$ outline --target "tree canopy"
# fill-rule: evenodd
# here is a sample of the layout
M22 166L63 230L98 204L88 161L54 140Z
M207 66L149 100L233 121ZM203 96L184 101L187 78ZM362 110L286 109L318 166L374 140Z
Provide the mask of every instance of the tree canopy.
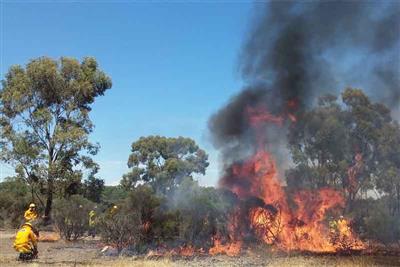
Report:
M129 188L135 187L139 183L148 183L158 192L165 193L179 185L185 177L189 177L193 178L193 174L204 174L208 164L208 157L204 150L200 149L192 139L182 137L172 138L157 136L149 136L147 137L142 137L137 141L132 144L131 149L132 152L128 160L128 167L131 168L130 172L123 176L121 183L124 187Z
M88 137L93 129L93 125L89 117L90 107L97 97L104 94L112 85L111 80L99 67L97 61L93 58L87 57L80 62L76 59L64 57L57 60L46 57L31 60L25 67L18 65L12 66L5 75L0 93L1 155L3 160L14 165L18 175L30 184L40 182L46 191L46 204L45 215L50 216L53 195L55 184L66 184L70 181L80 181L82 175L82 168L92 168L96 166L91 157L97 153L98 145L90 143Z
M398 198L397 209L400 213L400 130L399 123L391 118L390 110L382 104L372 102L361 90L348 88L341 95L341 102L334 96L329 95L321 97L316 107L308 111L303 116L289 131L289 146L295 166L287 172L287 179L289 188L296 188L300 187L313 188L332 186L344 190L347 194L349 200L353 200L357 195L372 190Z

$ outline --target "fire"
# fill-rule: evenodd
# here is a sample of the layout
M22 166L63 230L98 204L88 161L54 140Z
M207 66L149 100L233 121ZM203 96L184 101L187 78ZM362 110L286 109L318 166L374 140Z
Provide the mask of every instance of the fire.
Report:
M242 242L240 241L231 242L231 243L222 244L221 240L218 238L214 238L213 242L214 244L214 246L208 250L210 255L225 254L229 256L236 256L240 253L242 245Z
M248 208L247 218L242 218L242 223L250 222L248 231L261 240L268 244L273 244L282 250L287 251L296 250L318 252L333 252L343 249L363 249L363 244L352 233L348 220L341 218L340 222L332 218L336 225L335 229L330 229L330 223L326 217L328 211L334 211L338 213L344 206L345 202L342 192L329 188L308 191L304 190L291 195L286 192L279 179L276 164L274 158L265 148L264 132L262 127L267 122L281 127L284 122L284 117L273 115L263 108L249 108L246 110L250 125L254 128L257 138L257 148L254 154L247 159L233 165L227 169L226 174L220 181L220 186L228 189L237 195L240 200L244 202L251 198L260 200L253 207ZM238 255L242 244L241 240L223 245L219 239L214 239L214 247L210 250L210 254L222 253ZM289 113L288 118L294 123L297 118ZM293 107L296 103L290 103Z
M355 194L357 191L358 185L357 176L363 166L362 155L363 154L357 153L355 157L355 159L356 163L352 166L349 168L347 173L348 175L348 182L347 189L350 195L351 194Z
M277 238L281 230L281 225L279 219L277 221L276 212L263 208L258 207L250 210L249 214L252 227L254 230L257 236L261 237L262 240L268 244L273 244Z
M280 125L282 125L284 118L280 116L276 116L271 114L268 112L262 107L256 108L248 107L247 112L249 115L249 121L251 125L260 125L261 122L265 122L266 121L274 123Z
M61 237L60 237L59 233L53 232L40 232L40 234L38 240L41 242L55 242L59 240L60 240Z
M247 241L256 239L284 251L334 252L365 249L364 244L355 236L350 227L352 221L340 215L345 205L345 200L342 192L331 188L323 188L316 190L303 190L290 194L282 184L274 157L266 150L265 129L265 124L272 124L276 127L282 127L286 124L284 116L276 115L269 112L264 107L246 108L246 113L249 119L249 124L254 131L256 138L255 142L256 146L254 153L247 158L230 166L220 181L220 186L233 192L239 200L231 216L227 227L228 235L216 233L212 238L212 246L207 251L209 255L224 254L230 256L239 255ZM186 245L172 249L162 248L149 252L148 256L157 256L174 255L189 256L206 253L205 248L198 249L190 245ZM356 165L349 170L350 189L357 173L362 166L362 155L356 155ZM292 123L297 122L297 117L289 111L285 111L287 119ZM292 109L296 107L296 101L288 103L288 107ZM145 230L148 225L144 224Z
M179 251L178 249L178 254L184 256L190 256L194 255L195 251L195 247L194 249L193 247L189 245L190 246L180 247Z

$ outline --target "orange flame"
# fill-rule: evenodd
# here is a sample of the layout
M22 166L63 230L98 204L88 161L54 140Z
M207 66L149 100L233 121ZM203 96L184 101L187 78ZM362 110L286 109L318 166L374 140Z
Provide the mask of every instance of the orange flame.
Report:
M260 125L264 123L272 123L279 126L283 124L283 117L273 115L266 110L259 108L249 108L245 111L249 117L249 123L256 130L258 148L254 155L243 162L234 164L227 172L226 176L220 181L220 185L232 191L242 200L253 196L264 201L266 207L260 206L251 208L248 213L251 229L256 236L268 244L275 244L281 249L286 251L293 250L301 250L317 252L332 252L343 249L343 240L347 239L348 249L363 249L363 244L352 233L347 220L342 220L342 226L337 227L336 235L341 241L333 238L326 219L326 212L337 208L343 208L345 203L342 193L331 188L327 188L311 191L299 191L293 197L294 208L288 204L288 196L280 182L275 162L272 156L265 150L264 133ZM235 253L242 242L238 241L222 245L219 239L216 239L210 253L228 253L233 245ZM294 115L288 114L288 118L294 122L298 119ZM296 103L288 103L294 107Z
M40 234L38 240L38 241L43 242L55 242L59 240L61 238L59 233L53 232L40 232Z
M263 122L271 122L281 126L284 120L283 117L273 115L265 110L263 107L256 108L248 107L247 112L249 116L249 120L250 124L254 126L258 126Z
M241 250L242 244L242 242L240 241L235 241L230 243L222 244L221 240L218 238L214 238L213 242L214 244L214 246L208 250L210 255L225 254L229 256L235 256L239 254Z
M190 256L194 255L195 251L195 250L192 246L188 245L190 246L180 247L179 251L178 249L178 254L184 256Z

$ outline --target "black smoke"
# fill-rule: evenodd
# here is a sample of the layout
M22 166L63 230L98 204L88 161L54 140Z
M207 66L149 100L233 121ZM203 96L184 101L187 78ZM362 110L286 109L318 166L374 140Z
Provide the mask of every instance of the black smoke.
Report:
M245 111L247 107L265 105L274 114L289 112L301 116L302 112L315 102L316 97L326 93L336 93L348 86L360 88L367 91L375 100L383 101L395 109L400 103L400 1L300 1L295 2L285 1L273 1L265 4L256 4L254 20L240 55L239 68L246 85L240 93L232 98L228 103L209 119L209 126L215 147L223 152L224 163L227 158L236 159L255 142L250 134ZM270 139L283 138L284 134L280 130L272 132L273 136L269 139L272 145L279 142ZM293 100L298 104L287 108Z

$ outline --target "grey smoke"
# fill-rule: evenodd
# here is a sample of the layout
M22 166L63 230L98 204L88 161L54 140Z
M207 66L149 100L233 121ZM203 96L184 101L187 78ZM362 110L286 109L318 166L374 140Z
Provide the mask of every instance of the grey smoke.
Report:
M358 1L283 2L275 1L263 6L249 37L245 45L241 56L240 67L244 80L250 84L261 81L270 83L269 89L278 90L284 100L297 97L301 104L306 105L316 96L326 91L337 90L337 85L346 84L348 78L335 75L335 69L342 69L340 61L345 61L357 54L361 54L361 59L364 64L358 69L348 69L352 76L369 76L365 79L357 82L369 91L382 90L388 104L393 105L398 104L400 100L399 76L400 72L399 58L400 18L400 1L379 1L374 2ZM372 88L371 82L376 85L380 85L380 89Z
M253 134L250 130L245 115L245 109L249 106L265 105L273 113L287 112L287 101L296 100L299 105L289 112L299 115L315 102L315 98L325 93L337 93L349 86L363 89L375 100L382 101L395 110L400 104L400 1L313 1L307 2L273 1L268 3L256 5L254 20L240 55L239 68L246 85L240 93L232 98L226 105L210 118L209 125L215 147L221 151L225 163L240 159L250 151L255 143ZM286 157L283 144L270 138L285 138L285 129L268 129L270 148Z

